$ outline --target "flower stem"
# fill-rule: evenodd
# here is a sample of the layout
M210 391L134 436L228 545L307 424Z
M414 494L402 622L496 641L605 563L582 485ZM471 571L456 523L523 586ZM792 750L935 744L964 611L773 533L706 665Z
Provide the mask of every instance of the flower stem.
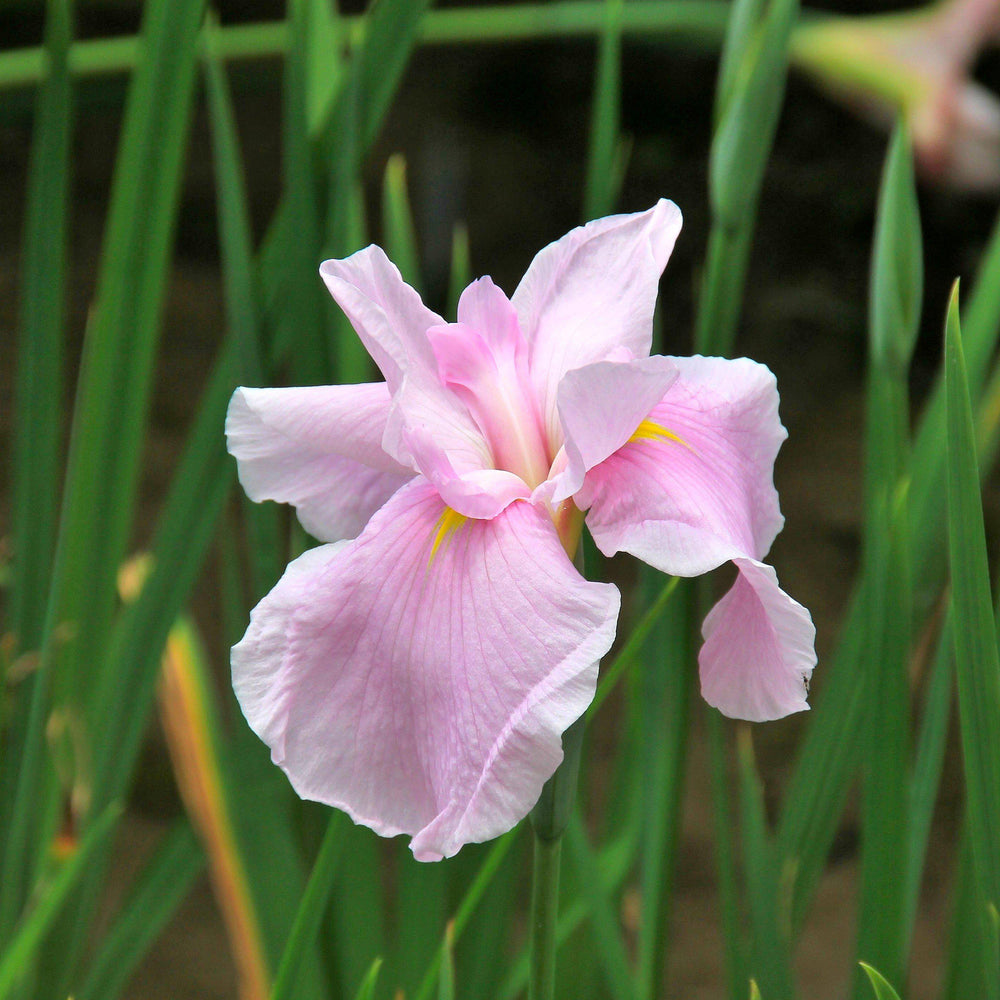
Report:
M529 988L529 1000L552 1000L554 995L556 954L556 925L558 910L560 853L562 835L569 821L575 798L586 717L582 716L563 735L564 761L544 786L538 802L530 814L534 834L533 880L531 906L531 938Z
M531 908L531 938L529 988L529 1000L553 1000L555 988L556 943L561 845L561 836L551 840L543 838L536 831L534 840L533 877Z

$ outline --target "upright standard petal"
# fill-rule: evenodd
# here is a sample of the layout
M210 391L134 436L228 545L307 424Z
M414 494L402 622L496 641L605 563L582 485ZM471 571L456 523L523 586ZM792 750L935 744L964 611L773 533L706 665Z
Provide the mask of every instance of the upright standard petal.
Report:
M815 630L808 611L780 589L773 569L755 560L737 558L738 577L730 590L707 615L702 628L704 643L699 655L702 696L726 716L754 721L770 721L809 708L806 700L809 680L816 663Z
M305 529L318 539L329 542L358 535L373 513L415 473L384 453L381 443L391 403L385 383L294 388L238 388L232 397L226 419L227 448L237 460L240 483L253 501L271 500L293 504Z
M773 482L773 464L786 432L778 418L778 399L774 377L767 368L747 359L672 358L680 373L663 398L620 449L589 472L575 502L583 509L589 508L587 523L599 547L608 555L625 550L665 572L683 576L700 575L737 556L763 558L783 523Z
M254 610L246 637L233 650L234 685L245 713L301 796L335 805L383 835L411 834L413 854L422 861L453 855L462 845L500 835L527 814L561 759L561 732L585 711L595 688L598 661L613 641L620 598L615 587L583 581L567 558L544 511L522 501L490 521L463 518L445 506L431 485L419 478L399 490L354 542L313 550L291 565L279 584Z
M425 334L429 328L445 321L424 305L418 293L402 279L399 271L379 247L372 245L342 260L327 260L320 266L320 273L329 291L348 317L365 346L386 379L391 394L395 394L404 375L415 365L433 371L435 361Z
M550 440L558 433L557 394L559 384L566 371L609 358L646 357L650 350L653 312L659 280L681 228L681 213L674 203L664 200L645 213L607 217L575 229L537 254L511 298L531 350L531 369Z

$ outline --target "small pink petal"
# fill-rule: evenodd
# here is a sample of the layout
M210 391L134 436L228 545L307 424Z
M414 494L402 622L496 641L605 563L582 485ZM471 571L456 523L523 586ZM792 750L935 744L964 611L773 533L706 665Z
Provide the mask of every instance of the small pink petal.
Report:
M385 377L391 394L395 395L403 376L414 366L433 371L434 361L426 335L427 328L443 323L443 319L424 305L418 293L403 280L398 270L379 247L372 245L342 260L327 260L320 266L320 273L329 291L348 317L365 346Z
M459 302L459 323L432 328L428 332L442 381L464 404L489 446L494 467L514 473L533 487L546 479L552 458L540 421L534 390L528 372L528 349L518 324L516 313L504 294L489 278L483 278L468 287Z
M271 500L293 504L305 529L320 540L331 541L356 535L392 494L415 473L386 455L380 445L391 403L385 383L291 388L238 388L232 397L227 414L226 431L229 452L237 459L239 479L248 496L254 501Z
M622 363L600 362L567 372L559 387L558 408L564 433L568 467L560 476L552 497L553 502L557 503L576 493L583 484L586 472L605 460L625 444L639 425L662 399L678 376L677 366L671 358L656 356Z
M702 633L705 641L699 656L702 696L726 716L758 722L774 720L809 708L806 699L809 679L816 664L814 648L815 629L808 611L779 588L775 572L771 567L751 559L735 559L740 574L731 589L712 609L703 623Z
M254 610L246 637L233 649L234 686L250 725L265 741L301 796L335 805L385 837L408 832L415 857L432 861L456 853L463 844L497 837L526 815L561 759L561 733L586 710L595 688L598 661L613 641L620 598L615 587L583 581L565 555L546 512L527 503L515 503L492 521L464 520L449 512L429 483L419 478L398 491L354 542L313 550L292 564L276 587Z
M549 441L558 437L557 390L566 371L628 352L631 357L646 357L650 350L653 311L660 278L681 227L681 213L672 202L662 200L652 209L644 213L606 217L586 224L546 247L535 257L511 298L531 350L531 368Z
M434 377L413 370L404 380L394 400L387 433L382 445L389 447L389 439L396 436L398 452L435 485L445 502L463 515L478 518L493 517L516 499L527 498L531 491L519 476L509 471L495 468L489 445L461 399Z
M778 398L773 375L764 367L748 359L672 358L680 373L649 417L655 433L630 441L590 472L575 499L581 509L589 508L587 523L599 548L608 555L626 550L666 573L683 576L697 576L737 556L764 557L783 523L773 482L773 463L786 433L778 417Z

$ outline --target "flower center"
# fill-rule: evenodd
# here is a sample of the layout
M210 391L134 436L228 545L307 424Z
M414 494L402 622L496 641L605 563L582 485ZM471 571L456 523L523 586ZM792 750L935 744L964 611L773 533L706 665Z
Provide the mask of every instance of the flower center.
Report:
M431 328L428 332L443 382L462 400L487 442L496 468L514 473L533 489L548 477L552 456L544 433L534 392L527 374L527 346L513 316L511 326L498 335L498 331L491 331L486 335L465 324L459 323Z

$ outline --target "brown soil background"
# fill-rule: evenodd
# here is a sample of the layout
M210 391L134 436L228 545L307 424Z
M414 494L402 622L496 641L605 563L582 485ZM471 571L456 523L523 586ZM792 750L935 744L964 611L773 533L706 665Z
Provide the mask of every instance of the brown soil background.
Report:
M775 471L787 524L771 555L785 588L810 608L818 627L817 691L858 561L864 349L870 235L885 139L793 77L763 196L738 350L770 366L777 375L789 437ZM414 210L431 290L443 290L451 227L460 218L469 224L474 272L489 273L510 292L535 251L579 222L594 46L581 43L442 48L417 54L370 162L366 179L374 219L384 159L399 151L408 159ZM662 195L674 199L685 213L685 227L660 289L667 353L689 353L693 294L707 236L706 159L715 68L714 57L650 43L625 46L623 126L634 142L621 210L642 210ZM136 545L148 536L223 325L209 132L202 107L194 123L154 398ZM697 724L692 743L672 931L670 998L705 1000L724 995L711 848L706 754ZM86 86L81 95L75 134L68 323L69 359L76 359L92 293L120 119L121 85ZM956 274L970 280L997 207L992 200L924 187L921 192L927 269L925 319L913 377L914 399L921 399L937 366L946 290ZM203 879L146 961L127 994L138 1000L235 998L235 978L210 892ZM0 453L9 455L20 239L30 131L29 103L12 94L0 110ZM845 995L853 952L854 886L857 834L849 808L799 953L801 997L818 1000ZM937 995L946 943L960 780L953 750L946 770L914 946L910 996L917 1000ZM274 62L239 69L232 77L258 235L276 204L280 181L280 67ZM123 885L178 807L162 746L153 731L118 851ZM770 799L778 802L805 717L754 730ZM135 27L134 6L94 4L81 12L81 33L93 36ZM32 44L41 36L38 17L25 10L0 14L0 46ZM281 15L276 3L222 4L223 22ZM227 656L218 640L212 647L223 678ZM0 495L0 537L8 529L6 498ZM996 59L980 69L997 87ZM217 637L210 615L202 624Z

